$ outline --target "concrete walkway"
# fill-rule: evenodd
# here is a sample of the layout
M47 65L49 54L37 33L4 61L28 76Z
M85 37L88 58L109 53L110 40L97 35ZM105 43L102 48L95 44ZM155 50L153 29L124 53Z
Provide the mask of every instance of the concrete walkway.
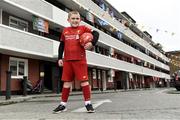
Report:
M5 105L7 105L17 103L26 101L32 99L36 98L49 97L59 97L61 96L61 92L60 94L52 93L44 93L42 94L33 94L25 96L21 95L12 95L10 100L6 100L5 97L6 96L0 96L0 106ZM102 94L109 93L124 92L136 91L145 90L153 90L150 88L146 88L148 89L132 89L126 90L122 89L118 90L114 91L116 90L104 90L106 91L94 90L92 92L92 94ZM167 89L166 93L171 94L180 94L180 91L177 91L173 88L168 88L168 91ZM82 91L74 91L70 93L71 97L73 95L82 95ZM163 87L162 89L164 89Z
M60 94L52 93L45 93L41 94L34 94L25 96L21 95L12 95L11 98L12 99L6 100L5 96L0 96L0 106L5 105L7 105L17 103L26 101L31 99L45 97L59 97L61 96L61 92ZM92 94L99 94L110 93L114 93L120 91L125 91L123 90L116 90L118 91L110 90L102 91L96 90L98 91L92 91ZM76 92L71 92L70 96L71 94L71 96L74 95L82 95L82 92L80 91Z

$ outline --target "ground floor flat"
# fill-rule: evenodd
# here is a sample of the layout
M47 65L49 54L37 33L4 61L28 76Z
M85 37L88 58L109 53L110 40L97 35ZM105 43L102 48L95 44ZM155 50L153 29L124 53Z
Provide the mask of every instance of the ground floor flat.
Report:
M6 89L7 75L7 71L11 70L11 90L12 94L22 94L22 86L23 76L27 76L29 83L27 84L31 84L33 89L38 88L36 89L41 89L40 92L44 92L48 90L50 92L58 93L61 91L63 83L61 80L62 72L63 68L62 67L58 67L57 62L52 62L43 60L21 57L14 56L10 55L0 54L0 93L3 94L5 93ZM109 68L100 68L96 66L89 66L88 68L88 72L89 82L92 90L100 90L102 91L112 89L137 89L146 88L163 87L168 86L168 80L158 78L150 76L146 76L138 74L135 74L124 71L113 70ZM72 86L72 90L76 91L81 90L80 83L76 78L73 82Z

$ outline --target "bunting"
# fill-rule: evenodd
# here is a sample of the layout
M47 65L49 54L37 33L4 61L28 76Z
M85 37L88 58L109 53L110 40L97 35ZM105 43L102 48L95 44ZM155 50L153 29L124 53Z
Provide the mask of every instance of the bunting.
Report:
M156 31L154 32L158 33L162 32L160 33L170 34L172 36L176 35L175 34L175 32L170 31L161 29L159 28L155 28L144 25L138 24L137 23L137 27L142 30L144 29Z

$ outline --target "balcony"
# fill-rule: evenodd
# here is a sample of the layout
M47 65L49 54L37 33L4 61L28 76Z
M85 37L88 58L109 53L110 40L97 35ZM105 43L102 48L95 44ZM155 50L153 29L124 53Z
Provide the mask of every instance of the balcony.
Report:
M99 42L103 44L105 44L116 49L128 54L136 57L143 60L155 65L159 67L164 69L169 70L169 67L166 65L152 58L147 55L146 55L135 49L121 42L120 42L114 38L95 28L93 28L100 32L100 38ZM65 27L69 25L67 21L67 13L48 3L42 0L39 0L38 3L39 4L43 6L48 10L50 11L49 13L49 18L48 19L54 23L59 24L57 25L63 26ZM23 6L25 10L31 9L34 11L29 11L28 13L30 17L31 15L31 14L35 13L41 15L41 14L44 15L46 14L42 13L43 11L44 10L34 8L35 4L34 6L26 4L23 3L24 1L21 3L22 0L9 0L13 3L10 4L17 4L21 6L18 10L22 9ZM97 9L100 10L96 12L102 11L100 12L103 12L104 11L92 2L90 2L91 6L92 6L96 7L93 9ZM120 25L122 28L123 30L123 26L118 22L117 26L118 25ZM14 9L10 7L12 11L16 11ZM24 11L24 15L26 14L27 16L27 12ZM57 56L56 52L55 54L54 52L54 56ZM27 1L25 1L25 3L29 2ZM138 39L139 39L139 37L135 38ZM145 40L140 39L142 40L141 42ZM33 13L29 13L29 12L33 12ZM86 24L86 25L88 24L84 23L82 24ZM131 32L133 31L128 30ZM47 5L49 7L46 7ZM108 19L111 20L111 18ZM48 18L48 15L46 15L47 16ZM6 1L8 0L4 0ZM17 7L16 10L17 11ZM22 13L21 11L20 13ZM61 19L62 18L64 19ZM50 23L51 25L51 22Z
M67 21L67 13L61 10L47 2L43 0L37 0L36 2L33 0L3 0L5 1L0 1L0 7L4 10L9 12L7 13L11 13L23 17L21 18L26 17L26 19L32 20L32 15L36 15L36 16L40 17L49 21L49 23L53 23L51 24L55 27L59 26L56 24L59 24L65 26L69 26L68 22ZM57 25L54 25L55 24Z
M54 60L57 58L59 42L36 35L26 32L5 26L0 24L0 49L2 53L4 53L12 55L16 55L20 56L33 58L37 59ZM123 61L112 58L102 55L93 52L87 51L87 56L88 64L100 67L107 68L112 68L118 70L127 71L139 74L143 74L152 76L156 76L162 78L169 78L169 75L146 68L133 64Z
M99 30L95 28L92 28L96 30L100 33L99 42L106 45L116 49L122 52L130 55L150 63L155 65L166 70L169 70L169 66L166 65L162 63L147 55L134 48L131 47L114 38ZM82 22L82 24L87 25L89 24ZM92 27L91 25L90 27Z
M129 29L124 26L123 25L119 23L120 22L116 20L111 18L109 14L108 14L92 1L90 0L72 0L75 2L86 9L91 11L94 14L100 18L106 21L113 26L113 27L118 29L128 37L132 40L139 44L141 46L142 46L150 51L156 55L167 61L169 61L169 59L164 55L157 50L153 47L146 41L141 38Z
M138 74L146 75L150 76L154 76L162 78L170 79L170 75L168 74L167 74L153 70L143 67L133 64L123 61L117 60L117 59L102 55L95 53L93 53L89 51L87 51L87 60L89 65L93 65L98 66L102 68L111 68L117 70L123 71L130 72ZM97 59L94 59L95 58Z
M60 43L47 38L46 38L36 35L20 30L13 28L0 24L0 47L1 53L13 55L28 57L33 58L38 58L42 59L46 58L47 59L53 58L54 54L55 44L56 46Z
M53 19L53 14L52 16L53 11L53 7L49 4L46 2L42 0L36 0L38 1L30 0L3 0L6 2L12 5L20 7L23 9L23 8L27 10L35 12L48 18Z

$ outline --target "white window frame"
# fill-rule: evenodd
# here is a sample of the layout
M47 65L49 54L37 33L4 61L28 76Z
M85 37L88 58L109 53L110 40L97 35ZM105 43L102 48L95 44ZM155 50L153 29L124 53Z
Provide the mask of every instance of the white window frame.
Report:
M10 57L9 62L9 71L10 69L10 62L11 60L16 61L19 63L20 62L24 62L25 63L24 70L24 75L19 75L18 74L19 67L17 64L17 75L15 76L12 75L11 78L16 79L22 79L23 77L24 76L28 76L28 60L26 59L17 58L13 57Z
M15 24L11 22L11 20L15 20L19 22L23 23L27 25L27 29L26 27L23 31L28 31L28 22L15 17L11 16L9 16L9 25L11 28L11 24L14 25L18 26L18 24ZM16 29L18 29L17 27ZM20 30L22 30L21 28Z

